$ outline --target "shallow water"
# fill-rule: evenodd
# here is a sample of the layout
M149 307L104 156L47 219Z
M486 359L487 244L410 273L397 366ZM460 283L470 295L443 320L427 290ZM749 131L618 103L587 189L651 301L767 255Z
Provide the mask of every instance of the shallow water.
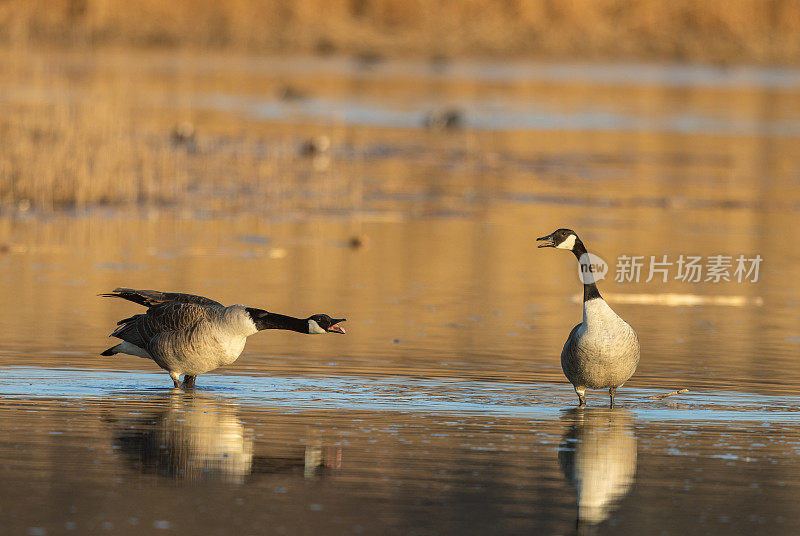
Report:
M350 164L346 198L321 175L293 177L300 195L280 205L257 197L242 211L220 211L200 197L188 205L47 215L23 212L0 218L0 524L8 534L199 532L214 534L520 534L793 534L800 519L800 368L797 364L800 255L787 246L800 209L800 89L796 70L456 63L434 68L425 62L389 62L368 68L349 61L97 56L90 61L66 55L52 69L83 69L63 92L24 79L3 91L3 99L81 99L86 80L131 85L150 114L170 114L170 105L216 115L205 127L209 137L244 120L266 140L302 139L322 123L345 132L330 150L333 166ZM168 376L148 361L126 356L100 357L115 322L137 311L137 305L95 297L117 286L186 291L300 316L318 312L347 317L347 336L310 337L278 332L253 335L237 363L199 378L195 392L172 392ZM577 229L590 249L611 263L612 272L599 286L613 307L636 328L644 350L637 374L618 393L618 409L606 410L607 394L591 391L588 408L580 411L557 362L563 340L580 317L575 259L563 251L537 250L533 239L564 225ZM717 255L763 256L758 283L615 282L613 272L619 255ZM462 130L428 132L421 127L426 113L445 105L464 109ZM280 101L274 90L279 84L294 84L310 94L298 102ZM237 154L260 146L236 146L221 135L205 145ZM660 400L647 397L680 388L690 392ZM363 248L348 245L353 236L362 237Z
M52 533L102 531L136 534L160 529L244 533L483 533L490 531L568 534L594 530L629 533L641 531L746 534L764 530L791 535L798 508L800 437L796 412L775 410L772 405L789 405L788 399L746 397L740 394L704 395L689 403L627 401L623 408L570 408L567 398L542 394L555 386L518 385L512 394L502 385L466 382L454 390L448 382L297 377L208 376L206 389L184 393L154 386L154 374L13 368L2 383L4 435L1 463L7 527ZM63 384L40 391L37 398L7 393L34 390L22 379ZM523 390L531 394L525 406Z

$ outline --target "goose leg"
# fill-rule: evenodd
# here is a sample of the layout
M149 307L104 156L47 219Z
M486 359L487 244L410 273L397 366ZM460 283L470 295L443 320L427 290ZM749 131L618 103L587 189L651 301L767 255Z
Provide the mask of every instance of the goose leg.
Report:
M583 387L577 387L576 385L575 390L579 399L579 407L583 407L586 406L585 393L585 388Z
M610 399L610 406L608 407L613 408L614 406L614 398L616 391L617 387L612 387L609 389Z
M181 384L179 376L179 374L175 372L170 371L170 376L172 379L174 384L174 388L180 388Z
M194 375L186 375L184 376L183 387L185 389L193 389L195 386L195 382L196 376Z

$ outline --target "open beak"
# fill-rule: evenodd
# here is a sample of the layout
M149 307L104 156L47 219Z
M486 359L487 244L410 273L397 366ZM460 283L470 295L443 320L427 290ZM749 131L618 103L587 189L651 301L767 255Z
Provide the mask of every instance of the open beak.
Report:
M337 320L334 320L334 324L330 326L327 331L330 332L344 334L346 333L345 329L342 326L338 325L342 322L346 321L346 319L341 319Z
M550 247L554 247L556 246L555 242L553 238L553 234L552 233L549 235L545 236L535 239L538 241L544 242L538 245L538 248Z

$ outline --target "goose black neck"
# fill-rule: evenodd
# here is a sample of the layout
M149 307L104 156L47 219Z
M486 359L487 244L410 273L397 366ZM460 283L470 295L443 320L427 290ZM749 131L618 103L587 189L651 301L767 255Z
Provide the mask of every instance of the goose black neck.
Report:
M586 302L598 298L602 298L594 280L590 283L584 283L584 296L583 301ZM580 263L580 258L588 252L580 239L576 237L575 243L573 246L572 251Z
M584 245L580 239L576 237L575 242L572 248L572 251L578 260L585 254L588 253Z
M270 312L261 310L248 308L258 331L269 329L289 330L301 333L308 334L309 325L308 320Z
M583 301L587 302L594 299L602 298L596 285L593 281L592 283L584 283L584 297Z

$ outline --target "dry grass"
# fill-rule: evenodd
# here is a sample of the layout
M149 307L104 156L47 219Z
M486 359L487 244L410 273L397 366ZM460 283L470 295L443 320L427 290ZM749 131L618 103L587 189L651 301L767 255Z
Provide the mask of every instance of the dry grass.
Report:
M230 119L219 124L211 120L202 123L202 133L183 141L175 140L177 112L137 108L133 97L104 88L67 98L70 90L61 88L53 102L11 102L0 104L0 207L6 210L34 209L48 211L104 205L140 205L155 206L175 204L214 210L256 205L279 208L313 206L332 201L339 206L350 206L354 182L347 163L326 156L304 157L298 150L301 134L290 129L276 135L238 125L231 128Z
M325 51L397 55L514 56L545 58L618 58L764 63L792 63L800 60L800 0L508 0L500 3L481 0L231 0L223 3L216 0L137 0L30 0L0 3L0 38L17 45L54 44L62 46L117 45L223 48L265 52L302 52Z
M238 121L227 132L202 123L194 152L170 142L170 132L183 112L154 106L143 113L126 77L104 86L101 75L92 74L92 54L79 54L86 61L71 67L30 59L42 45L58 45L85 51L101 46L151 46L274 52L328 51L369 54L470 56L483 55L552 58L648 58L751 62L797 62L800 58L800 0L736 0L722 1L520 0L492 3L481 0L319 0L295 1L138 0L32 0L25 2L0 2L0 41L19 53L3 59L2 87L49 88L57 97L6 99L0 106L0 205L51 209L109 203L188 203L192 198L303 203L312 195L345 198L339 204L358 203L362 186L352 177L361 175L358 158L321 160L298 157L296 145L310 134L293 126L269 139ZM380 176L397 176L397 185L405 174L381 169Z
M249 203L289 206L301 204L305 191L297 185L314 180L314 190L322 195L337 196L352 184L341 163L303 157L296 148L306 133L284 128L277 134L246 126L238 117L226 115L188 124L201 130L184 140L175 140L176 128L196 112L181 105L169 85L154 93L161 106L153 105L133 81L138 75L127 71L119 77L94 70L91 59L83 55L77 66L63 69L62 56L26 52L2 56L3 71L0 82L5 97L0 105L0 210L36 209L48 211L104 205L157 205L171 204L226 209Z
M50 209L111 202L167 202L176 198L186 185L187 179L182 155L164 146L153 145L135 133L130 113L119 110L108 96L99 96L81 104L24 105L3 107L0 134L6 142L0 154L0 200L4 205L29 206Z

